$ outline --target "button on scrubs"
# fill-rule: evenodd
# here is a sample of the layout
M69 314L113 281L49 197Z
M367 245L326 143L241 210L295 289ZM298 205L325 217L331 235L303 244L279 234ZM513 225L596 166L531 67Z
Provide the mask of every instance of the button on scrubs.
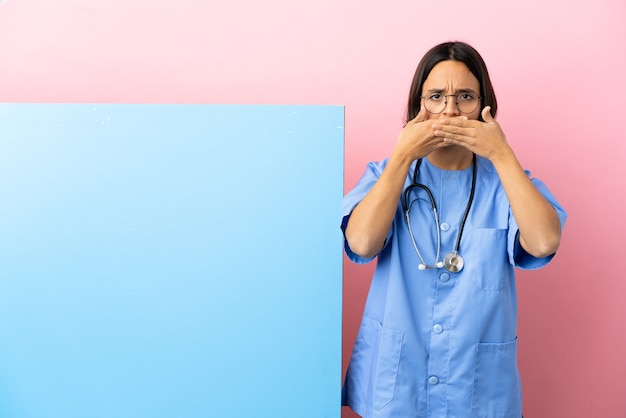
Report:
M420 261L413 247L400 201L384 247L377 257L377 265L369 292L361 324L344 383L342 402L364 418L441 417L487 417L518 418L522 415L521 385L517 365L517 305L514 268L535 269L546 265L553 256L538 259L526 253L519 245L518 228L496 171L488 160L478 157L475 198L463 231L459 252L465 260L464 268L455 274L444 269L418 270ZM472 167L459 171L441 170L424 158L416 181L429 187L435 199L440 220L441 250L440 260L453 250L471 187ZM426 263L434 264L437 252L437 229L428 195L414 187L410 216L415 241ZM354 189L345 196L342 207L342 227L344 231L352 210L366 195L382 173L388 160L370 164ZM565 211L541 181L533 178L533 183L554 207L563 226L566 219ZM366 263L372 260L355 255L345 242L346 255L355 263ZM413 179L407 176L405 189Z

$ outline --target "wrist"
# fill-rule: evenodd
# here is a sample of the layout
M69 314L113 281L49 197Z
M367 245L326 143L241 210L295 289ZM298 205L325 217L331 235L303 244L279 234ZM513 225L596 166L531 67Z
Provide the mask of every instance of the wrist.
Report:
M415 158L407 152L405 152L399 147L395 147L389 158L388 165L396 169L401 171L408 172L411 165Z
M513 150L508 144L504 144L501 148L494 152L489 156L489 159L496 169L499 167L507 166L513 163L518 163L517 159Z

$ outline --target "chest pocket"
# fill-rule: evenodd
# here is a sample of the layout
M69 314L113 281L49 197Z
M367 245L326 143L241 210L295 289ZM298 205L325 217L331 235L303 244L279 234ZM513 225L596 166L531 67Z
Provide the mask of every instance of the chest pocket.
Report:
M465 268L464 275L475 286L480 290L487 291L499 291L507 289L514 270L509 262L507 247L508 230L499 228L467 228L467 231L463 234L460 252L465 261ZM463 243L467 244L465 247Z

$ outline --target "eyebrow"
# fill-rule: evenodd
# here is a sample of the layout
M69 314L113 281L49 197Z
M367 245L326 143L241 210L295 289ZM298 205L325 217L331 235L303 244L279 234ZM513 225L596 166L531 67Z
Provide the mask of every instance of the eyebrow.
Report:
M479 94L474 89L466 88L462 88L464 89L459 89L454 92L454 94L467 93L472 93ZM446 91L446 89L436 88L431 89L427 90L428 93L442 93Z

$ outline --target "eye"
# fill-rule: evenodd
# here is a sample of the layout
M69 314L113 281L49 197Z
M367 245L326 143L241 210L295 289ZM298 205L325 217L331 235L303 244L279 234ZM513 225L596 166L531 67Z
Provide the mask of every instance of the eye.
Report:
M470 102L476 99L476 96L470 93L462 93L458 95L458 99L459 101Z
M444 100L444 96L442 94L438 93L434 93L427 96L427 99L433 101L440 101Z

